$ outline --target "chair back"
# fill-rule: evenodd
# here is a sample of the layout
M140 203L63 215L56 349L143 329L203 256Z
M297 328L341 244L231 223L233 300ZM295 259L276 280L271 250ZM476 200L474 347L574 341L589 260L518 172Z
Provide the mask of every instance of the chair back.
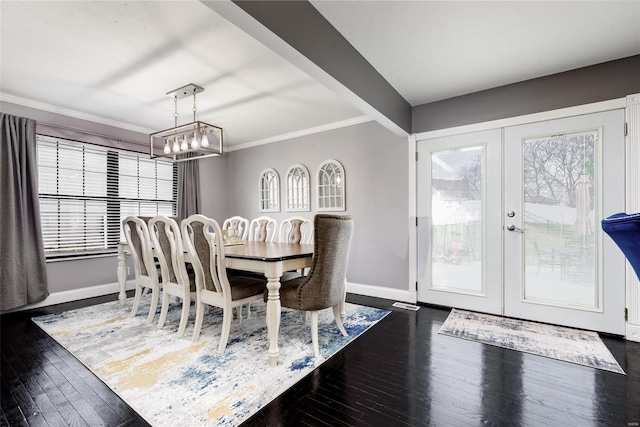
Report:
M161 270L161 275L164 283L172 282L177 284L184 285L189 283L184 256L184 248L179 225L175 220L169 217L161 216L157 216L148 221L148 225L149 231L154 248L156 248L156 255L159 261Z
M190 216L181 222L181 228L184 242L196 275L196 286L198 294L204 290L220 294L222 298L230 297L230 287L226 273L226 265L221 230L219 224L213 219L200 214Z
M122 224L125 237L129 247L134 266L134 271L137 278L147 277L157 284L158 279L158 275L154 260L153 247L150 237L147 224L143 219L135 216L128 216L123 220Z
M276 221L272 218L265 216L260 216L252 220L249 226L249 230L248 241L273 242L274 240L277 229L277 225Z
M352 217L348 215L317 214L314 219L314 253L311 267L306 279L298 286L299 309L311 311L332 307L340 303L344 297L346 273L354 225Z
M231 237L232 235L237 236L238 239L243 240L247 240L249 229L249 220L243 217L239 216L235 216L228 218L223 222L222 229L226 231L228 237Z
M314 232L314 226L313 221L308 218L298 216L288 218L282 221L279 228L279 241L283 243L289 243L310 244L313 242Z

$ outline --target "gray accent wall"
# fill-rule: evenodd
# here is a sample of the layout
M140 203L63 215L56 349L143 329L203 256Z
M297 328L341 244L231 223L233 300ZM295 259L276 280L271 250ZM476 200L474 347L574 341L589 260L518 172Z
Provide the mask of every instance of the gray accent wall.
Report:
M412 114L412 132L416 133L448 128L558 109L624 97L631 94L640 92L640 55L630 57L521 82L414 107Z
M335 159L344 166L346 178L346 211L340 213L353 215L355 226L348 269L347 281L361 284L408 290L409 265L408 218L408 139L397 136L376 122L366 123L228 153L227 190L235 197L229 197L228 209L223 216L211 215L220 222L227 216L240 215L250 219L262 215L268 215L279 221L289 216L300 215L312 218L315 213L317 190L313 187L317 184L316 171L320 164L327 159ZM286 187L285 178L289 167L298 163L306 165L311 177L311 212L286 212ZM259 213L258 194L258 184L260 173L267 168L274 168L280 176L281 213Z

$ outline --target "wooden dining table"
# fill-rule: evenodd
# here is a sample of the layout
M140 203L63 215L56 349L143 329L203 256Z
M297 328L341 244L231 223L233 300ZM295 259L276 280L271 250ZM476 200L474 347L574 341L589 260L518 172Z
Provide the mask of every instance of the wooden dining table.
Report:
M266 286L268 290L268 299L266 307L266 317L269 346L268 353L271 366L277 365L279 354L278 342L281 312L281 307L279 290L281 285L280 280L284 272L303 269L311 266L314 245L310 244L276 243L268 242L251 242L247 241L240 244L225 245L225 256L227 268L262 274L267 278ZM126 242L120 242L118 249L118 260L117 275L120 288L119 299L122 300L126 299L125 285L127 276L126 259L129 250Z

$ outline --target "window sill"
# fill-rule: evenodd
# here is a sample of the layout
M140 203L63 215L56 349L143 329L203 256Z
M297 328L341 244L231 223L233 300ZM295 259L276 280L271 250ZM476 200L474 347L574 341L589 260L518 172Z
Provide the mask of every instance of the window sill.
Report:
M117 250L113 252L103 253L90 254L74 255L63 255L51 256L46 258L46 263L52 263L66 261L71 261L91 259L97 258L116 257L118 256Z

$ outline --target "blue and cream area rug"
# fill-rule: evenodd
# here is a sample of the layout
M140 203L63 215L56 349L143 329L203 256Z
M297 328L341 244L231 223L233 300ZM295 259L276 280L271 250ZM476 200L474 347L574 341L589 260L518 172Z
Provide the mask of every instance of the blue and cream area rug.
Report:
M439 334L460 338L564 361L621 374L625 373L596 332L587 331L532 322L455 309L453 309L439 331Z
M252 305L251 319L233 320L227 350L222 357L217 353L222 317L221 309L208 308L198 343L192 343L193 322L195 318L195 306L191 305L190 322L182 339L177 337L180 312L180 304L172 304L163 329L157 330L158 311L154 324L146 325L149 297L146 297L134 318L129 317L133 298L35 318L32 320L83 363L153 426L234 426L239 424L309 373L319 365L387 315L389 311L346 303L345 328L349 335L343 338L335 325L332 310L322 310L319 314L319 342L322 358L317 360L313 357L310 320L304 323L300 311L282 309L279 344L280 349L279 364L274 367L270 366L267 352L268 346L264 303Z

